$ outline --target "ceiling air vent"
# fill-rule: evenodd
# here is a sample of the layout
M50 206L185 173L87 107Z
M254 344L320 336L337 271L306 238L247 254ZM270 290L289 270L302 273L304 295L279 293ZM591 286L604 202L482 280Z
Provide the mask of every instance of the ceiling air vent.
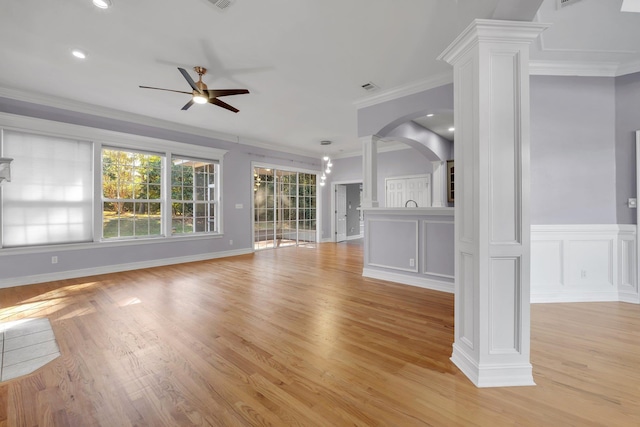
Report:
M582 0L557 0L557 9L558 9L571 5L580 1Z
M217 8L217 9L222 11L225 10L233 4L234 0L206 0L210 3Z
M371 82L364 83L361 87L367 91L371 92L372 91L378 90L379 88L378 86Z

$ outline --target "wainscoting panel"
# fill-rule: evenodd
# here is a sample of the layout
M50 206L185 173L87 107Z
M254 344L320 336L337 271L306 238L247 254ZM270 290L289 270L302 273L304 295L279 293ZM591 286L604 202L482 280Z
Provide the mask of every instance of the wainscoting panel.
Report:
M638 289L636 277L636 225L531 225L531 302L623 301L638 302Z
M381 267L389 269L418 273L417 261L418 257L418 220L412 220L380 219L369 219L367 222L368 227L367 252L368 256L367 263L370 266ZM397 244L389 244L394 241Z

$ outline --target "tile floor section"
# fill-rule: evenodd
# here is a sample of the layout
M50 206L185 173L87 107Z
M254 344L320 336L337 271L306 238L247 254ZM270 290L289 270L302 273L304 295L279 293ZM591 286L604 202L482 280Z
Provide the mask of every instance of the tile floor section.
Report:
M50 322L46 317L36 319L25 319L12 322L0 323L0 381L5 381L31 373L60 356L59 350Z

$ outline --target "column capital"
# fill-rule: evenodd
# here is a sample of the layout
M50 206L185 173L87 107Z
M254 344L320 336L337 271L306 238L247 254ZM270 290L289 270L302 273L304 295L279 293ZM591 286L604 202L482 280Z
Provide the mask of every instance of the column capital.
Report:
M475 44L479 42L498 42L503 44L507 42L529 44L538 37L541 32L548 28L552 24L520 21L511 21L484 19L476 19L436 58L453 65Z
M381 138L380 136L376 135L369 135L367 136L363 136L359 137L360 142L364 144L369 143L373 143L378 142Z

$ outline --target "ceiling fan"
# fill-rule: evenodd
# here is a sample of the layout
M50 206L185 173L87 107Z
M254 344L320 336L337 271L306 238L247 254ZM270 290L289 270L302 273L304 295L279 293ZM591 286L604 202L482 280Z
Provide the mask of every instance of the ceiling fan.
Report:
M145 86L138 86L142 88L160 90L182 93L192 95L192 99L183 106L181 110L188 110L194 103L201 104L211 103L236 113L240 110L218 99L219 97L249 93L248 89L207 89L207 85L202 81L202 77L207 71L205 67L195 66L194 71L199 75L199 79L196 83L185 69L178 67L178 69L194 91L190 92L182 91Z

